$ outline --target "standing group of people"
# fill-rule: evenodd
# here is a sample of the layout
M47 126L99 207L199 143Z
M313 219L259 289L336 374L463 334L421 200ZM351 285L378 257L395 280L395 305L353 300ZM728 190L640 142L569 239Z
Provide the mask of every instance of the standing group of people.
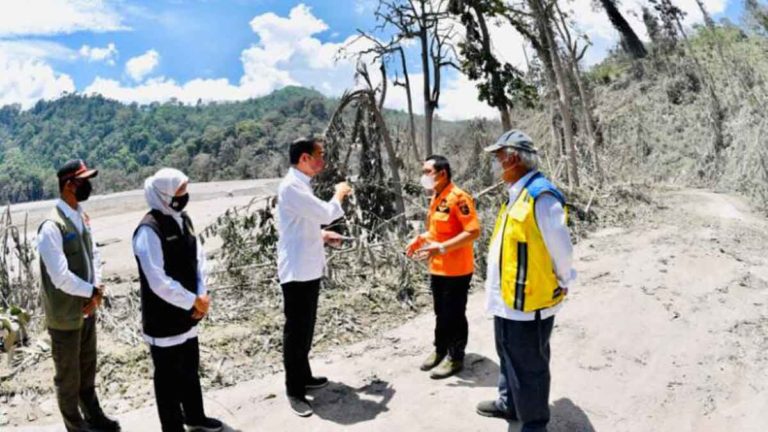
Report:
M486 310L493 316L496 347L500 362L497 399L480 402L476 409L479 415L521 421L525 432L544 432L549 419L549 340L556 315L575 275L564 197L558 189L537 170L536 150L527 134L512 129L484 150L493 154L496 175L506 183L509 198L499 211L489 248L486 281ZM179 170L164 168L145 181L145 197L150 209L132 235L140 282L143 336L149 347L154 367L154 386L159 417L163 432L191 430L214 432L222 430L222 422L205 415L199 378L198 322L209 313L211 302L205 283L205 254L185 208L189 200L187 177ZM95 392L96 350L95 314L104 296L98 249L92 235L89 220L79 205L91 195L90 180L98 174L80 160L68 161L58 172L61 199L38 231L43 300L55 367L55 387L60 410L68 432L120 431L119 423L103 413ZM283 295L284 316L283 353L287 399L292 410L302 418L314 413L306 392L326 386L329 379L314 374L309 362L322 278L326 267L324 245L338 246L346 237L323 228L344 216L342 203L353 191L345 181L336 185L333 198L325 202L314 195L311 180L324 169L324 145L321 139L308 138L295 141L289 147L290 169L278 188L278 220L277 271ZM435 379L447 378L462 370L469 332L465 309L474 268L473 244L482 232L472 196L453 183L450 163L444 156L432 155L423 163L421 184L432 193L425 231L409 242L405 254L415 259L428 261L435 312L434 349L419 367Z
M484 150L493 156L495 175L507 185L508 200L499 210L489 246L485 284L487 313L493 315L496 347L500 362L497 398L477 403L476 412L481 415L523 422L522 432L544 432L549 421L550 357L550 337L556 316L575 276L572 266L573 250L567 225L567 213L564 196L537 168L537 151L530 137L518 130L510 130ZM284 360L287 396L290 406L297 415L308 416L314 412L305 392L327 385L329 379L313 375L308 359L317 311L318 294L325 265L324 244L337 245L343 238L339 234L322 228L343 216L342 202L352 191L346 183L337 183L334 196L328 201L322 201L312 193L311 179L323 170L324 143L318 139L301 139L290 146L290 167L278 190L278 273L284 296ZM432 194L424 231L407 244L406 254L415 259L428 261L435 316L434 349L419 367L434 379L446 378L461 371L469 334L466 307L474 266L473 242L480 236L481 228L472 196L453 183L450 162L443 156L431 155L423 162L421 185Z
M183 432L187 429L204 432L217 432L223 429L221 421L205 416L199 376L199 354L197 323L209 313L210 301L205 283L205 254L191 221L184 209L189 200L187 177L179 170L164 168L145 181L145 198L150 209L140 222L133 236L133 249L139 272L143 338L148 343L154 367L154 384L158 414L163 432ZM51 338L55 373L54 382L59 407L67 432L120 431L120 424L103 412L95 391L96 355L96 311L104 296L105 287L101 282L101 264L99 251L91 233L90 220L79 204L88 200L92 189L91 181L99 172L89 169L82 160L71 160L58 170L60 197L55 207L39 227L38 235L43 301L48 331Z

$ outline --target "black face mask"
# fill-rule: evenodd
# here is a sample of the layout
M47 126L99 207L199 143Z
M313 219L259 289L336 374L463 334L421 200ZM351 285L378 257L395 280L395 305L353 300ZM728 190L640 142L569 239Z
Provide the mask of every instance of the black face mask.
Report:
M180 196L176 196L172 198L170 205L171 208L177 212L181 212L186 206L189 201L189 193Z
M78 202L83 202L88 200L92 191L92 186L90 181L86 180L80 184L77 188L75 192L75 197Z

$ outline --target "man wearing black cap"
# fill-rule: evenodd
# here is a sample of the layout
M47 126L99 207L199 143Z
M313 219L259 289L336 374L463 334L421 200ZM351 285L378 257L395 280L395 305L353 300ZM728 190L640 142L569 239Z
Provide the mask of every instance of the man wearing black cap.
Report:
M83 211L79 204L89 198L92 189L90 179L97 175L99 171L89 169L82 160L70 160L58 170L60 198L55 207L38 229L38 251L40 256L42 296L48 330L50 334L55 371L54 382L59 406L67 431L71 432L106 431L120 431L118 422L106 416L102 410L95 392L96 348L97 341L95 311L101 304L105 287L101 283L101 275L99 254L92 236L88 217Z

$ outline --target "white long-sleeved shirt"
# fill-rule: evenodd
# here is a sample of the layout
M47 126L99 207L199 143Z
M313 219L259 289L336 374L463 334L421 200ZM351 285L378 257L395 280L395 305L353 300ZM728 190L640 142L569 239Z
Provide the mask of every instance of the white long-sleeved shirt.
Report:
M294 168L290 168L280 185L278 191L278 243L277 247L278 257L278 276L281 284L297 281L308 281L321 278L326 264L321 225L327 225L345 215L340 202L336 198L326 202L315 196L310 183L311 178Z
M37 249L41 259L52 282L55 287L70 295L87 298L91 297L93 293L93 287L101 284L102 273L100 252L97 246L90 226L84 222L85 217L82 208L73 209L62 200L58 200L56 205L73 224L81 235L86 228L91 236L93 258L87 279L82 279L69 270L67 260L63 250L63 240L61 232L54 222L48 220L42 224L37 237Z
M573 257L573 249L566 223L565 212L560 202L551 194L546 193L538 197L536 201L534 210L537 223L552 261L557 278L561 287L567 288L577 275L572 267ZM500 247L500 240L502 229L498 231L489 248L487 263L487 274L485 282L486 298L486 309L488 313L498 317L518 321L531 321L535 319L535 312L523 312L509 308L503 300L500 293L500 276L499 261L501 252ZM509 187L509 203L515 203L524 186L537 171L531 171ZM556 314L564 306L562 302L557 305L540 311L541 319L546 319Z
M203 248L198 238L197 245L197 268L198 282L196 295L186 289L177 281L168 276L165 272L161 240L151 228L143 226L137 232L133 240L134 255L138 258L150 289L163 300L175 306L185 310L191 310L197 295L203 295L207 293L205 281L206 275L205 269L206 257ZM194 327L183 334L160 338L155 338L143 333L143 338L148 344L160 347L167 347L180 345L198 335L198 326ZM181 228L182 224L181 218L174 218Z

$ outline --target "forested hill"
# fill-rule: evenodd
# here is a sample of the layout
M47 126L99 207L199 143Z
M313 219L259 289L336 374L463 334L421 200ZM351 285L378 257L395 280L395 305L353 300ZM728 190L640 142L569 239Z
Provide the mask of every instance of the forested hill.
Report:
M17 106L0 107L0 204L49 198L58 194L55 170L62 162L75 157L82 158L101 170L99 180L95 185L98 192L118 191L139 186L142 179L163 165L185 169L197 181L279 176L287 163L284 147L298 136L322 132L336 103L316 91L297 87L288 87L267 96L242 102L187 106L173 102L140 106L135 104L127 105L98 96L69 95L53 101L42 101L24 112Z

